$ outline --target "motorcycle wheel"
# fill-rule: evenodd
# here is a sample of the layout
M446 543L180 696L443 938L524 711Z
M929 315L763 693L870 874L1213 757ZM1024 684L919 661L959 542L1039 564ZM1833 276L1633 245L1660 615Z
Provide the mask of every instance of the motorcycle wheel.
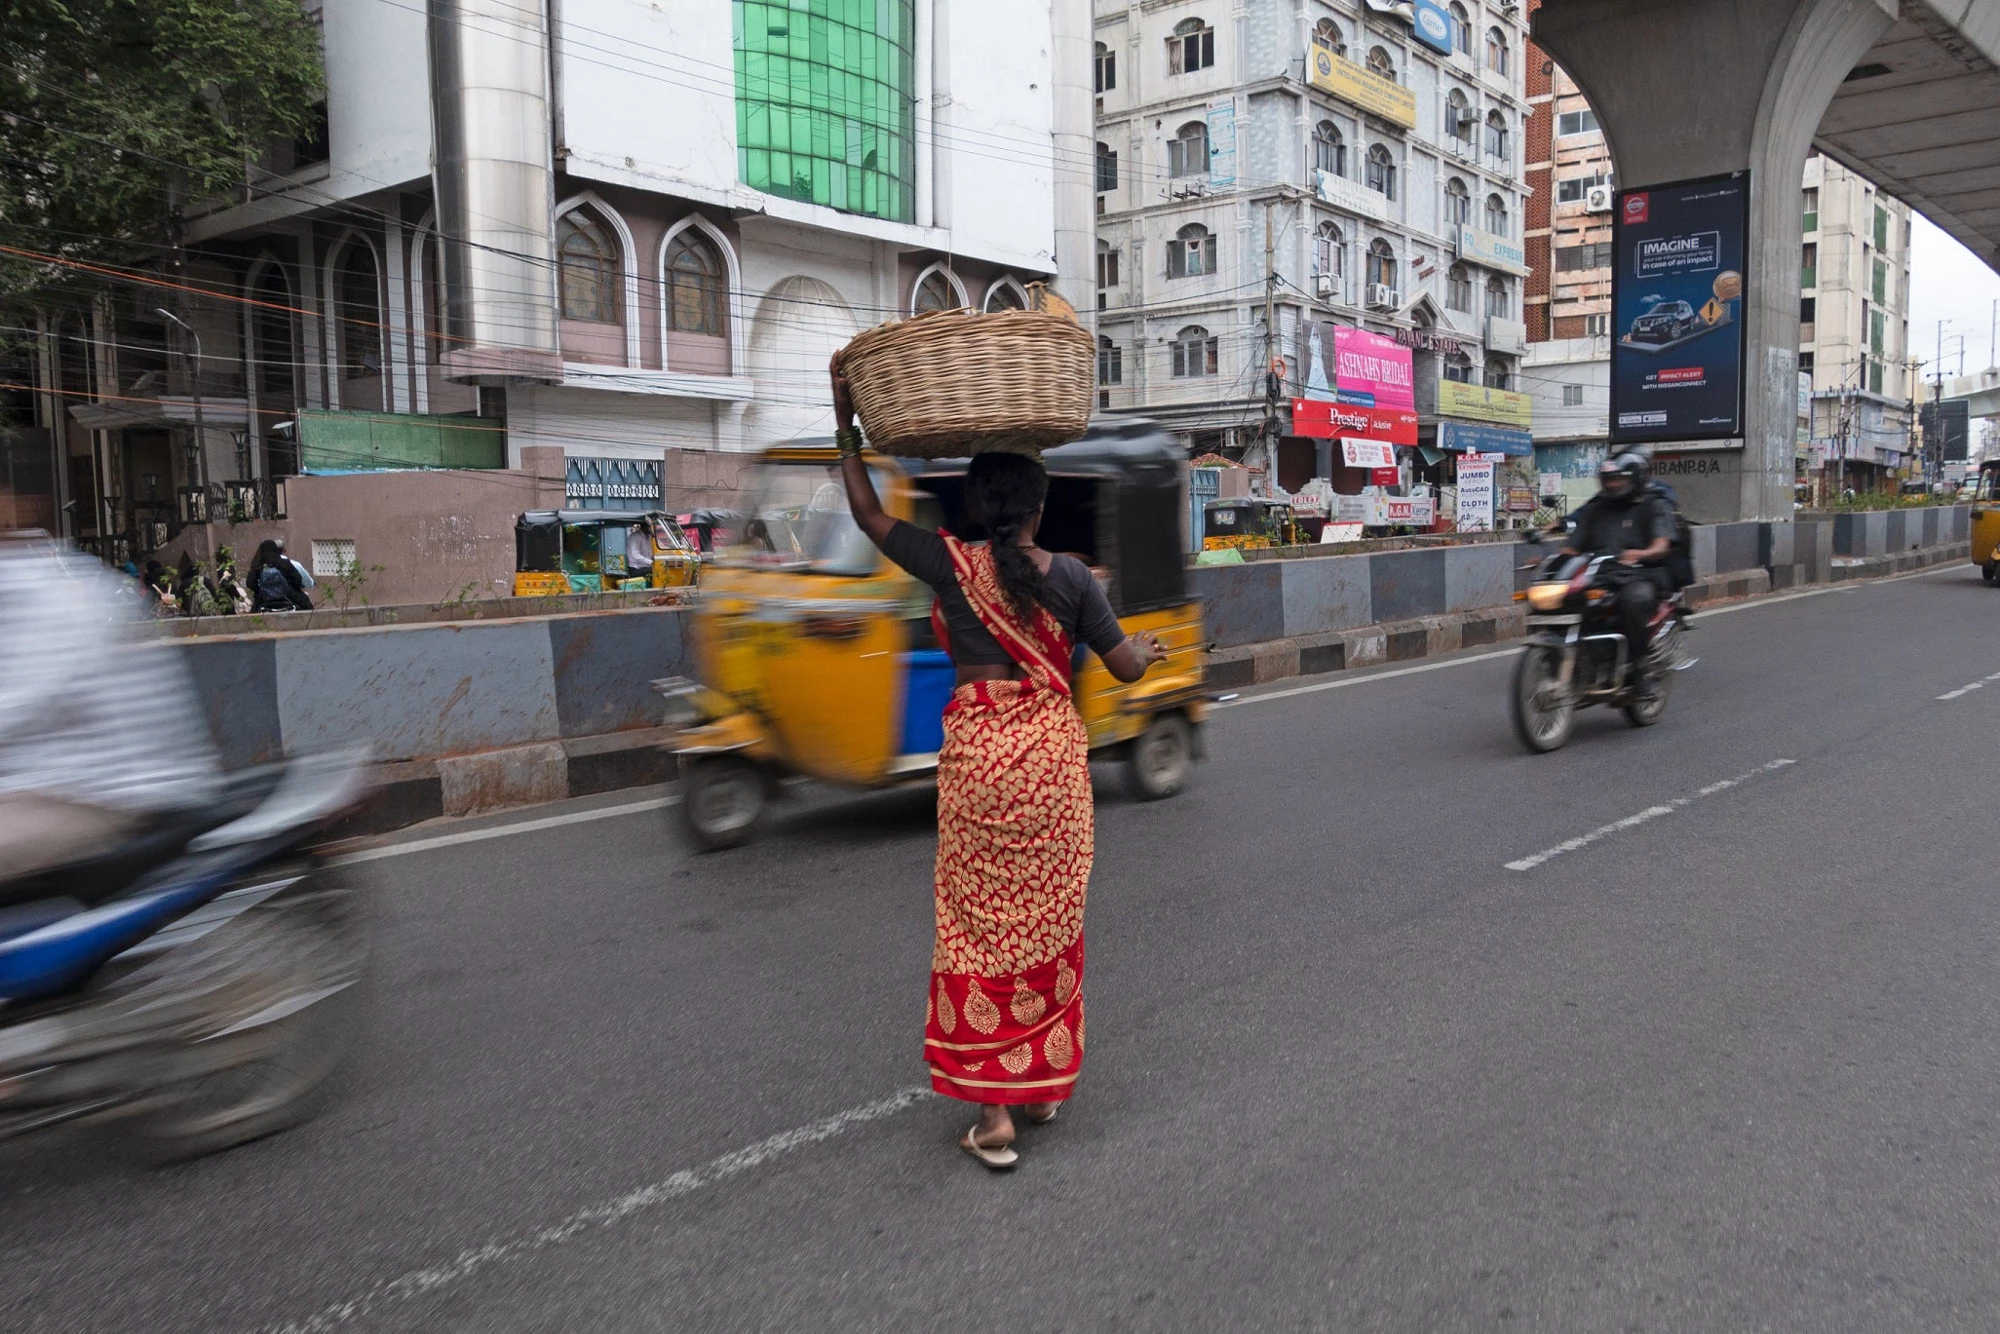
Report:
M1574 700L1554 698L1560 673L1561 655L1558 649L1537 645L1525 649L1517 661L1512 690L1512 719L1519 739L1534 753L1549 753L1564 745L1572 733L1575 716Z
M696 847L703 852L736 848L750 841L763 820L767 803L767 786L764 774L750 760L738 755L690 757L684 764L680 813L682 827Z
M157 1161L173 1161L205 1155L261 1138L301 1123L319 1111L336 1087L336 1077L365 1022L369 947L360 898L349 885L322 882L250 910L217 946L233 956L217 964L242 973L241 984L220 989L215 1031L197 1036L183 1052L201 1060L206 1072L170 1087L139 1120L135 1133L143 1150Z
M1665 713L1669 699L1674 672L1662 672L1655 680L1653 697L1646 701L1635 701L1623 707L1623 712L1630 723L1636 727L1648 727L1657 723Z
M1192 772L1194 747L1192 730L1186 718L1178 713L1167 713L1154 718L1144 733L1130 743L1127 770L1129 788L1135 798L1144 801L1160 800L1176 795L1183 790Z

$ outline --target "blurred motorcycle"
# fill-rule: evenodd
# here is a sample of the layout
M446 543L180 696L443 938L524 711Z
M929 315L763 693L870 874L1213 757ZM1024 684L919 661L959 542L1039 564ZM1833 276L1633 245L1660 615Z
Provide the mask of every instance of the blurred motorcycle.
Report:
M369 951L362 902L348 874L304 846L311 837L356 808L366 793L364 752L302 758L233 776L224 799L198 817L166 821L95 860L0 884L0 1138L80 1120L121 1120L154 1157L182 1158L215 1151L295 1125L316 1111L362 1024Z

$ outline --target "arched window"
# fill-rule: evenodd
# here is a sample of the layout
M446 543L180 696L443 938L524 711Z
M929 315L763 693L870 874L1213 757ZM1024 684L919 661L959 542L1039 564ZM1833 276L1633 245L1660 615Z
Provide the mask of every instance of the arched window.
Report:
M1506 116L1496 109L1487 116L1487 153L1498 163L1505 164L1510 159L1509 144L1510 135Z
M557 241L561 314L565 319L616 324L622 320L622 258L617 241L607 224L585 209L575 209L558 220Z
M1470 271L1461 263L1454 263L1447 272L1446 303L1449 310L1470 315L1473 310L1473 289Z
M1211 275L1216 272L1217 253L1215 236L1205 227L1199 224L1190 224L1180 229L1175 238L1168 246L1167 278L1172 279Z
M1119 182L1118 155L1107 143L1100 141L1096 143L1095 164L1095 191L1101 193L1116 191Z
M1490 387L1505 390L1511 390L1513 386L1513 378L1508 362L1498 358L1489 358L1485 365L1485 384Z
M912 314L922 314L932 311L962 308L966 303L962 294L947 272L941 269L933 269L920 279L914 290L912 305Z
M1345 56L1347 51L1346 40L1338 24L1332 18L1322 18L1317 22L1312 38L1313 42L1340 56Z
M1443 379L1469 384L1473 382L1473 365L1469 356L1461 351L1446 355L1442 368Z
M1447 95L1445 131L1454 151L1462 155L1476 154L1478 135L1478 115L1462 90L1454 88Z
M1394 288L1397 282L1397 262L1392 248L1386 240L1379 238L1370 244L1367 256L1367 283Z
M1508 208L1504 198L1497 193L1489 195L1485 205L1485 230L1499 236L1510 236L1511 223Z
M1385 145L1377 144L1370 147L1367 157L1366 170L1366 186L1393 201L1396 197L1396 177L1397 171L1391 151Z
M1454 53L1471 55L1472 49L1469 14L1465 6L1456 0L1452 0L1449 10L1452 32L1452 46Z
M384 365L380 289L377 265L372 249L358 236L349 240L336 265L338 334L340 361L344 378L353 379L382 375Z
M1189 18L1178 23L1168 41L1168 69L1170 74L1190 73L1211 67L1214 63L1214 31L1199 18Z
M1345 244L1341 231L1334 222L1322 222L1315 232L1314 269L1317 276L1335 278L1335 290L1331 295L1332 299L1340 299L1340 281L1345 275Z
M1193 121L1182 125L1168 145L1169 175L1175 178L1204 175L1209 171L1209 145L1206 123L1201 121Z
M1510 290L1504 279L1495 276L1489 278L1486 285L1486 315L1491 318L1504 319L1511 319L1513 310Z
M1176 378L1196 378L1211 377L1219 374L1218 339L1201 326L1186 326L1178 332L1172 344L1172 375Z
M1444 190L1445 202L1445 221L1448 226L1459 226L1470 222L1471 207L1468 187L1462 179L1454 177L1447 179Z
M1008 279L1003 279L993 284L986 296L983 309L988 312L1026 309L1025 295L1019 285Z
M1096 244L1097 270L1097 287L1100 292L1119 286L1121 281L1120 264L1120 250L1103 239L1099 239Z
M1394 61L1386 47L1378 45L1369 50L1366 63L1369 70L1383 78L1394 81L1397 77Z
M289 399L295 394L293 320L290 308L295 305L282 267L273 261L260 273L253 297L259 304L253 308L254 351L257 362L257 383L260 396L269 399Z
M1314 132L1314 169L1338 176L1345 176L1345 145L1343 137L1333 121L1321 121Z
M1094 91L1099 94L1116 88L1116 53L1103 42L1096 42L1094 49Z
M1510 51L1506 35L1499 27L1490 28L1487 37L1487 67L1504 76L1510 72Z
M670 332L719 337L727 336L727 269L711 238L691 225L682 229L666 247L664 264L668 328Z

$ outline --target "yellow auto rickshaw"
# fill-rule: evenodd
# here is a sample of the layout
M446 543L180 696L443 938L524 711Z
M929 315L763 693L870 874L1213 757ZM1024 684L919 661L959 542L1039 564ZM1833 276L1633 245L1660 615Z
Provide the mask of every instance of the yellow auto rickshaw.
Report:
M696 635L697 680L660 681L683 779L680 821L697 847L716 850L749 841L785 777L806 776L868 789L933 780L955 668L934 637L931 591L883 558L850 517L832 446L778 448L766 452L734 537L705 574ZM1169 797L1186 785L1209 700L1203 681L1205 634L1200 605L1192 596L1182 548L1187 472L1181 448L1153 423L1128 419L1043 455L1052 481L1038 540L1047 549L1077 553L1097 571L1126 630L1158 633L1170 656L1138 683L1122 686L1084 649L1073 689L1094 753L1126 760L1130 787L1141 800ZM898 460L869 455L886 509L899 518L972 536L959 507L966 462Z
M635 589L692 587L698 581L702 558L698 549L672 517L660 511L526 511L516 520L517 564L513 590L515 596L540 596Z
M1981 462L1970 514L1971 522L1970 556L1973 562L1980 566L1985 581L1989 584L2000 583L2000 459L1989 459Z
M1298 541L1297 522L1289 503L1253 497L1210 500L1204 507L1203 550L1258 549L1294 544Z

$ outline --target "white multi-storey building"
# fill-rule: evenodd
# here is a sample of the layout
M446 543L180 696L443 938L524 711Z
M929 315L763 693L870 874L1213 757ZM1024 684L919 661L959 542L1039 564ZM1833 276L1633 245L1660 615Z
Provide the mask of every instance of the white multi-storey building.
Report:
M1262 435L1272 358L1283 359L1279 423L1302 386L1300 356L1309 323L1348 325L1398 337L1416 350L1416 394L1427 432L1434 429L1439 378L1513 391L1521 351L1523 54L1527 45L1518 6L1461 1L1413 4L1373 0L1176 0L1099 4L1096 10L1098 277L1101 403L1108 408L1142 410L1161 418L1199 450L1246 445ZM1277 447L1278 481L1290 490L1328 464L1310 441L1286 436ZM1267 283L1277 328L1266 328Z
M283 469L294 440L310 468L317 439L351 442L361 416L376 456L408 463L465 463L438 440L502 441L510 467L527 446L556 445L573 455L656 459L675 447L740 450L831 429L826 364L831 350L870 325L934 307L1021 305L1031 282L1052 281L1089 315L1091 225L1088 13L1070 0L995 5L982 0L686 0L655 6L616 0L452 0L427 7L360 0L306 0L322 25L327 73L326 132L312 142L275 147L246 192L191 216L185 277L218 300L190 299L181 316L202 341L208 480ZM120 313L120 340L133 347L181 340L143 301ZM170 356L153 382L172 390L151 428L189 430L181 361ZM436 418L504 420L504 431L452 435Z

